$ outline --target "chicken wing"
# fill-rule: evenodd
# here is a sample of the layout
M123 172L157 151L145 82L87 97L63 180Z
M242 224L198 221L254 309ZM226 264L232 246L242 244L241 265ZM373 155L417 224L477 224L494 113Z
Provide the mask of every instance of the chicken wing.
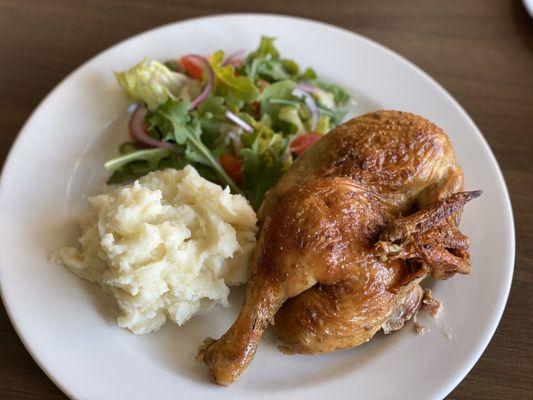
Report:
M456 273L469 273L468 238L457 229L462 206L480 192L457 193L463 188L462 170L456 163L449 139L442 130L422 117L403 112L379 111L352 120L336 128L303 154L268 194L259 212L260 230L244 304L235 322L219 340L206 340L198 355L209 367L213 381L223 385L231 384L244 372L252 359L264 330L272 323L281 343L281 351L311 354L324 353L349 348L368 341L379 329L389 332L400 328L419 308L424 293L418 284L428 275L444 280Z

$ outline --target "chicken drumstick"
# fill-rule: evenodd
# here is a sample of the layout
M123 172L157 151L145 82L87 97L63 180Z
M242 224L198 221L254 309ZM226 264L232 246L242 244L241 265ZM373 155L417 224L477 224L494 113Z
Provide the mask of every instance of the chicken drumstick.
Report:
M234 382L245 370L252 359L264 330L272 323L282 343L282 351L311 354L324 353L352 347L368 341L381 327L387 332L401 328L420 306L423 293L418 283L428 275L444 280L457 272L469 273L468 238L457 229L462 206L481 192L457 193L463 188L463 177L446 134L438 127L421 117L404 112L378 111L352 120L336 128L300 157L267 196L259 212L260 230L244 304L234 324L219 340L207 340L197 357L209 366L213 382L224 385Z

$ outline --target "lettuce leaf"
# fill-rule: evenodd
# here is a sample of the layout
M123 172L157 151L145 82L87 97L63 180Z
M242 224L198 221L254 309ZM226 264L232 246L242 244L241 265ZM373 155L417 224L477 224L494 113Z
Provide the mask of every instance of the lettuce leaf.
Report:
M318 105L331 110L335 109L336 107L334 95L330 92L323 90L317 90L312 93L312 94L315 99L318 103Z
M330 123L331 121L329 116L325 115L320 115L315 132L321 134L325 134L329 132L331 128L331 124Z
M337 109L333 110L319 106L320 115L329 117L332 127L334 127L341 123L345 117L347 113L347 111L345 110L341 110Z
M289 168L292 162L292 158L289 149L289 139L279 133L275 133L269 126L262 122L258 121L253 121L254 132L251 134L243 134L241 138L244 148L239 153L243 160L243 176L244 180L243 187L246 196L255 210L257 210L263 201L265 194L271 187L275 185L284 172Z
M289 100L293 99L292 92L295 87L296 87L296 83L290 80L284 80L275 83L269 86L259 95L257 99L260 103L261 114L268 114L272 118L274 125L277 121L277 114L281 108L280 104L270 102L271 99L276 99Z
M145 59L127 71L119 72L115 72L116 79L129 98L138 103L145 103L149 109L154 109L169 99L175 99L179 97L189 100L197 94L199 90L198 83L184 75L170 70L169 68L159 62L154 60L150 61L146 58Z
M224 98L227 106L233 111L240 109L245 103L251 103L257 96L259 92L257 88L252 81L245 76L240 76L236 75L234 66L230 65L223 66L224 54L221 50L211 56L209 60L211 66L216 76L215 91L215 96L220 96Z
M278 115L278 124L283 132L290 134L300 134L305 132L306 130L300 116L299 108L295 106L285 106L280 109Z
M254 130L251 134L246 133L241 136L241 141L244 146L250 148L258 155L264 158L267 163L274 163L280 161L280 156L284 158L284 153L288 146L289 139L284 137L281 133L275 133L270 126L260 121L256 121L254 120L252 124ZM283 164L287 161L283 158Z
M284 80L270 85L258 96L257 100L262 103L268 100L273 98L282 99L292 99L292 92L296 86L296 83L290 80Z
M348 92L337 84L332 83L319 80L315 80L311 83L324 90L332 95L336 104L341 106L346 104L350 98L350 96Z

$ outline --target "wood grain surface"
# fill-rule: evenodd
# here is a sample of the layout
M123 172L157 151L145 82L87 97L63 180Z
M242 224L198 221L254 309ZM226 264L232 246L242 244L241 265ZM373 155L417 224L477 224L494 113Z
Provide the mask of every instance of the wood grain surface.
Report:
M380 1L330 0L326 1L276 0L251 2L243 0L133 1L36 1L0 0L0 159L2 163L23 123L45 95L64 77L83 62L114 43L147 29L170 22L210 14L232 12L269 12L302 16L331 23L365 35L393 49L418 65L436 79L459 101L481 129L496 155L504 174L511 194L516 224L517 252L513 284L507 307L497 332L480 360L466 378L450 395L450 399L533 399L533 93L533 23L519 0L434 0ZM16 335L4 309L0 306L0 399L60 399L65 397L35 364ZM434 373L438 373L439 360L435 360ZM481 306L471 299L470 307Z

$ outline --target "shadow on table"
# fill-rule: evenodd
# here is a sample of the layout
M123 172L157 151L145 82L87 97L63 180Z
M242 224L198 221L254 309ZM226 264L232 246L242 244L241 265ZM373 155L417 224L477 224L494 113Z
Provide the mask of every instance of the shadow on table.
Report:
M523 45L531 51L533 51L533 18L529 14L522 1L523 0L514 0L510 5L512 9L513 28L520 38Z

